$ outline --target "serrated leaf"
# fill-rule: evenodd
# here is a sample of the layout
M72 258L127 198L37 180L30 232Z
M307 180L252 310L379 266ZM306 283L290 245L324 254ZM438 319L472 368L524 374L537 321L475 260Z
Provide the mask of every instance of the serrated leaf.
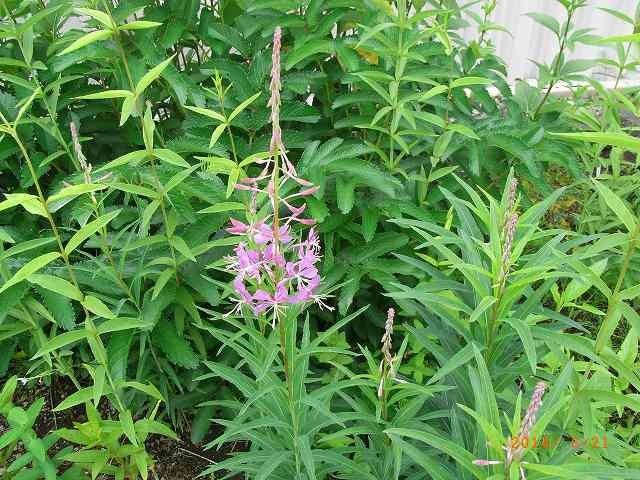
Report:
M191 347L185 339L178 334L174 325L166 319L161 319L154 329L152 334L153 342L166 354L168 359L173 363L189 369L196 368L199 364L199 358L193 351Z

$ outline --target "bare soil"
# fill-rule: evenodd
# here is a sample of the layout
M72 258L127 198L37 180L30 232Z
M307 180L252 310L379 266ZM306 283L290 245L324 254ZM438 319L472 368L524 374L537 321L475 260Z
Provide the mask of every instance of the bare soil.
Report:
M156 461L150 478L157 480L193 480L197 478L211 479L211 477L198 477L211 464L221 461L233 452L246 447L245 445L226 445L220 450L205 450L202 446L215 438L220 432L212 428L202 445L195 445L188 440L190 432L182 432L183 439L177 441L155 435L150 436L146 443L147 450ZM26 409L38 398L45 398L45 404L33 428L40 438L59 428L72 428L74 422L83 422L87 419L82 406L55 413L52 409L65 398L75 391L73 384L63 378L56 378L48 385L43 381L32 382L26 385L19 384L13 399L13 403ZM62 438L54 444L48 453L53 456L68 444ZM0 415L0 436L8 430L8 425L5 419ZM103 415L107 417L113 414L107 407L100 405ZM12 457L16 457L25 452L19 444ZM0 379L0 388L4 383L4 379ZM241 480L240 476L234 480Z

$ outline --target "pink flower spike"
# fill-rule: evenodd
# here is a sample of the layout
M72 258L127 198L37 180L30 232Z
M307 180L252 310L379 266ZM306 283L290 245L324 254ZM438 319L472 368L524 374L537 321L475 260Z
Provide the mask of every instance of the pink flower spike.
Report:
M274 230L272 226L262 222L256 225L256 230L254 240L257 244L265 244L271 242L275 240ZM288 225L282 225L279 229L278 236L278 240L284 244L289 243L292 239L289 229Z
M309 196L315 194L320 188L321 187L315 185L311 187L301 191L298 195L303 196Z
M230 218L230 223L231 221L232 226L226 229L226 231L232 234L238 235L242 235L248 232L249 228L248 225L245 224L239 221L232 218Z
M247 289L241 276L237 276L233 281L233 286L236 292L240 297L241 302L249 304L253 301L253 297Z

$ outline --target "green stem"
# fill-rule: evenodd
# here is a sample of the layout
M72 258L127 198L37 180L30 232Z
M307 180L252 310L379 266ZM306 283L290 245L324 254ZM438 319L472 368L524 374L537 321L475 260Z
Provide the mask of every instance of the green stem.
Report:
M47 203L31 160L29 155L14 126L11 129L10 134L17 144L26 162L36 189L42 208L49 223L57 243L60 254L66 266L71 281L79 291L80 287L66 252L60 235L54 220L48 209ZM125 408L119 395L114 382L106 365L104 365L107 378L112 388L114 397L118 407L122 412ZM85 316L85 322L86 326L92 325L89 312L83 304L82 306ZM6 119L2 115L2 120L6 123Z
M299 431L298 420L295 406L294 389L292 379L293 373L291 370L291 364L287 352L286 332L285 319L277 319L279 330L281 353L283 361L283 368L287 386L287 394L288 404L292 425L293 448L295 459L296 471L299 478L301 471L301 464L300 455L298 449L298 437Z
M532 117L534 119L538 116L540 112L550 95L553 88L556 84L558 80L557 77L562 64L561 60L565 50L571 21L575 12L575 9L569 8L567 20L560 43L559 51L555 60L552 73L552 77L545 94L535 110Z

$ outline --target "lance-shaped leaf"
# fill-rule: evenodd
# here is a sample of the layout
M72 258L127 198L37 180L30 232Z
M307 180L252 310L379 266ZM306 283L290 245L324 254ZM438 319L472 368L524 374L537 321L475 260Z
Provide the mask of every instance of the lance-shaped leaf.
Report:
M122 211L120 210L116 210L100 217L86 225L75 233L68 242L65 248L65 253L68 255L87 239L109 223L114 218Z
M594 184L598 192L605 202L613 212L622 222L630 233L634 233L636 231L637 225L636 219L622 199L619 197L605 185L600 182L594 181Z
M134 21L123 25L119 25L118 28L120 30L137 30L153 28L163 25L159 22L139 20L138 21Z
M89 33L78 39L58 54L59 55L64 55L72 52L88 45L97 41L103 40L111 37L113 32L109 30L98 30Z
M140 80L137 84L135 88L135 95L138 96L154 81L159 77L164 70L172 61L175 56L175 54L147 72Z
M130 96L133 96L133 93L127 90L106 90L76 97L74 98L77 99L91 100L96 99L107 99L122 98Z
M44 344L32 358L32 359L36 359L46 354L57 350L87 337L87 330L84 328L63 333L54 337Z
M231 123L235 117L243 111L261 95L261 92L257 92L256 94L245 100L234 109L231 113L228 118L228 123Z
M199 107L191 106L185 106L187 109L200 114L221 122L226 122L225 117L221 114L215 111L208 109Z
M33 274L40 270L53 261L60 257L60 253L56 252L49 252L51 253L44 254L28 262L21 268L0 288L0 292L2 292L8 288L26 279Z
M89 295L87 295L82 302L83 306L92 313L100 317L114 320L115 316L105 304L101 300L96 297Z
M80 290L73 284L63 278L45 274L32 274L26 279L31 283L36 284L44 288L74 300L81 301L84 297Z
M104 12L98 10L87 8L77 8L76 10L81 13L88 16L93 18L102 24L109 29L111 29L115 26L109 15Z
M189 168L190 164L183 159L180 155L168 149L153 149L153 155L160 160L169 164L185 168Z
M17 194L5 194L5 200L0 203L0 211L6 210L15 206L21 206L30 213L46 217L47 213L43 207L42 204L37 196L28 194L19 193Z

